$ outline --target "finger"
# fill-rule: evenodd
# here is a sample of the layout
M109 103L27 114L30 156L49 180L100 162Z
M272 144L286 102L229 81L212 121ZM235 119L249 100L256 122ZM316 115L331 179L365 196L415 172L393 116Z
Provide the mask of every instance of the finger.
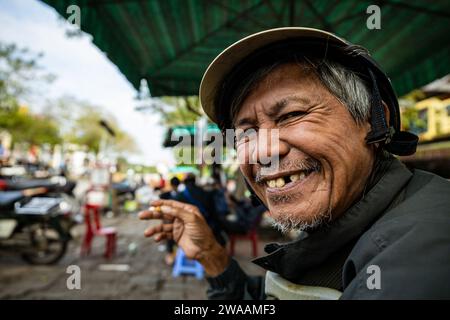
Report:
M161 211L165 214L172 215L181 219L184 220L192 218L194 214L195 215L202 217L202 216L197 207L192 205L173 200L160 200L155 201L151 203L152 207L161 208Z
M172 239L173 237L171 233L161 233L157 234L154 238L155 242L158 242L162 240L168 239Z
M145 232L150 232L150 229L153 234L163 232L172 232L173 230L173 224L159 224L161 225L154 226L147 228Z
M159 219L163 219L171 222L175 218L171 215L165 214L160 210L156 210L155 207L150 207L149 210L146 210L139 212L138 216L140 220Z
M149 237L158 233L165 232L169 232L170 234L173 230L173 224L159 224L161 225L153 226L148 228L144 231L144 235L147 237Z
M150 210L145 210L140 212L139 212L138 216L140 220L157 219L162 219L162 212L158 211Z
M198 210L197 207L189 204L174 200L170 200L158 199L160 200L156 200L151 203L152 206L159 207L163 208L165 206L180 210L186 211L190 213Z

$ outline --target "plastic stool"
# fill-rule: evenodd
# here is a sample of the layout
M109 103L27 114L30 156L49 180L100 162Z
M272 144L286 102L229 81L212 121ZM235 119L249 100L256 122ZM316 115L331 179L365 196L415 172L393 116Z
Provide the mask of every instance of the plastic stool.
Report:
M183 274L190 274L194 275L198 279L203 279L204 274L204 270L202 266L198 261L187 258L184 252L181 248L178 248L173 268L172 275L173 277L177 277Z
M100 218L100 206L96 205L91 205L87 204L84 206L85 216L86 232L82 243L81 250L81 254L82 256L90 254L92 245L93 238L96 236L106 236L106 241L104 257L108 259L112 258L116 252L117 230L113 227L101 227ZM93 224L91 219L94 219Z

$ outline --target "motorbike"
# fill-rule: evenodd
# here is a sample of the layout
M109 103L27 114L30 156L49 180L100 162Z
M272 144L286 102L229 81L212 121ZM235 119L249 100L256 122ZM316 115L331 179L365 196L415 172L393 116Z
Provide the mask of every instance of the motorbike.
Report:
M48 193L63 193L68 195L73 196L73 191L76 185L76 183L62 176L54 176L50 178L42 179L32 179L21 177L16 176L8 177L0 177L0 191L8 191L29 189L30 188L45 187Z
M57 263L65 254L69 242L72 238L70 230L77 222L76 215L79 211L79 206L72 197L62 192L58 192L57 188L47 185L48 189L33 182L33 188L25 189L25 185L19 190L0 191L0 250L6 250L20 253L23 259L28 263L41 265ZM36 194L28 190L40 190Z

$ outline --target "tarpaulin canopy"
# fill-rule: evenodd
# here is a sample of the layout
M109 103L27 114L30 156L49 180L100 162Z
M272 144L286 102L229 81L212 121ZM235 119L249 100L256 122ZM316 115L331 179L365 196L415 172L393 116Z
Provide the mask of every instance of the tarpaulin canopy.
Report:
M197 94L201 77L207 66L220 51L235 41L247 35L266 29L285 26L304 26L318 28L333 32L351 42L365 46L390 76L398 94L403 94L450 72L450 1L392 0L378 1L278 0L70 0L42 0L58 11L64 17L68 18L67 8L71 5L78 5L81 10L81 29L93 36L93 41L121 71L137 90L141 79L145 78L149 85L152 96ZM368 30L366 23L370 15L366 10L372 4L378 5L381 10L381 29Z

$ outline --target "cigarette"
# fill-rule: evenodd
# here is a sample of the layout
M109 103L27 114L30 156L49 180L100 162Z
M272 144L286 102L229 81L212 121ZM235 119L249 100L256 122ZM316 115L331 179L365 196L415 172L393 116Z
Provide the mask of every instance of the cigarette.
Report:
M161 212L161 208L160 206L156 206L155 208L155 206L151 206L149 209L150 211Z

